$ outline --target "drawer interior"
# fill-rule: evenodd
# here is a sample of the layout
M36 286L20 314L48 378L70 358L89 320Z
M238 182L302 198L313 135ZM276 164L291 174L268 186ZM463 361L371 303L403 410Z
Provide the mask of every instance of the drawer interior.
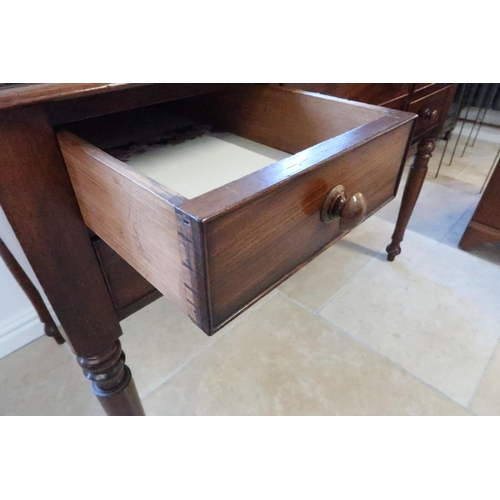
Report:
M408 113L306 92L262 85L237 87L154 106L91 119L68 125L58 133L59 144L86 224L104 242L168 299L187 314L206 334L212 334L256 300L342 236L338 221L328 224L321 222L320 213L329 192L341 183L349 196L361 191L366 198L367 216L377 210L395 196L415 116Z
M207 127L194 126L174 132L170 141L163 140L159 143L136 143L131 145L129 149L113 149L108 152L140 173L169 188L187 199L191 199L257 171L270 164L290 156L289 154L230 133L212 131Z
M64 126L77 136L98 147L143 175L164 186L174 193L186 199L192 199L237 180L323 141L343 134L385 115L384 109L360 104L357 113L352 113L353 103L336 99L334 112L311 105L317 104L314 99L303 101L303 93L297 93L297 102L293 104L293 91L281 102L277 99L282 91L268 95L260 90L247 87L244 94L247 100L241 98L241 92L222 91L169 103L87 120Z

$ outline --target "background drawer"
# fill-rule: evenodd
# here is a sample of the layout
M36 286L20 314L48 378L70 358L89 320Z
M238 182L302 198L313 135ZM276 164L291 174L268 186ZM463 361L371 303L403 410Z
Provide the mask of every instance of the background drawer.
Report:
M414 140L418 139L422 135L439 126L446 117L447 102L451 86L447 87L410 103L409 111L418 115L417 121L415 126L414 135Z

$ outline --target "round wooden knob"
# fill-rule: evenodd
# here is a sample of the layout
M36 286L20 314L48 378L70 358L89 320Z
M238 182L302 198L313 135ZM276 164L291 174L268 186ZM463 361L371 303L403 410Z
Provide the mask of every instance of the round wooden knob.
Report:
M351 230L362 222L366 216L367 208L366 200L362 194L358 192L349 198L346 195L344 186L340 185L332 189L325 201L320 215L322 222L329 224L339 218L339 228L344 232Z
M438 112L436 109L432 110L431 108L424 108L419 114L419 116L425 120L433 121L436 120L437 116L438 116Z

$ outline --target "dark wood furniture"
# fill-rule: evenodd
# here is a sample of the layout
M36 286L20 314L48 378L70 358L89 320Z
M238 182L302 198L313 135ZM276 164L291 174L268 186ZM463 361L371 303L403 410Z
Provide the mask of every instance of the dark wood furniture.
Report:
M435 146L435 140L441 132L448 116L448 112L457 88L457 84L437 83L405 83L401 84L381 83L332 83L294 84L284 84L284 86L317 92L405 111L410 111L418 115L412 141L412 146L416 145L416 157L411 169L407 180L397 223L391 242L387 248L389 262L393 261L401 251L401 244L404 234L422 187L428 168L428 164Z
M210 336L255 301L396 196L414 122L414 114L268 85L136 84L36 84L0 89L0 203L63 327L64 334L106 412L110 415L140 415L144 413L120 344L120 320L163 294ZM152 180L106 152L110 148L160 135L166 126L165 117L174 115L213 126L292 155L202 195L188 198ZM406 90L397 87L401 99Z
M0 256L15 279L30 301L44 326L44 334L53 338L59 344L63 344L65 341L58 329L38 290L34 285L24 270L20 265L2 239L0 237Z
M464 250L468 251L483 243L500 243L500 160L497 164L493 173L474 213L460 241L459 246Z

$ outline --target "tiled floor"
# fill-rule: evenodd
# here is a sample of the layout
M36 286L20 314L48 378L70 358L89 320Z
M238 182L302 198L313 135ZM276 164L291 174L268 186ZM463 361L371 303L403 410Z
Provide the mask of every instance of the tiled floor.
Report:
M447 167L448 153L438 180L433 177L445 142L439 141L428 177L403 244L403 252L393 264L386 261L384 249L390 239L399 205L396 200L308 265L216 335L209 339L163 298L123 322L123 346L148 415L500 415L500 248L486 245L469 254L456 247L479 199L479 189L500 145L500 130L484 128L476 145ZM69 350L43 338L0 361L0 415L99 415L103 413Z

